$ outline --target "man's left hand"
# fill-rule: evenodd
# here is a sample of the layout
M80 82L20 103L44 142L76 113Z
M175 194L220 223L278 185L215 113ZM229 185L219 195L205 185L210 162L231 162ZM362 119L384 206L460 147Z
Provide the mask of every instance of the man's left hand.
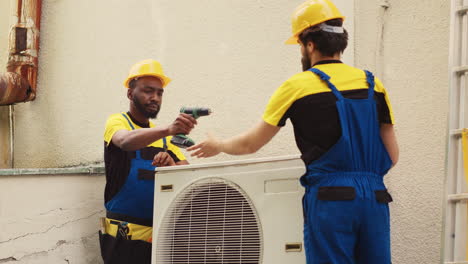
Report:
M162 167L168 166L172 166L176 165L176 164L172 157L166 152L159 152L159 153L155 155L152 164L153 166Z

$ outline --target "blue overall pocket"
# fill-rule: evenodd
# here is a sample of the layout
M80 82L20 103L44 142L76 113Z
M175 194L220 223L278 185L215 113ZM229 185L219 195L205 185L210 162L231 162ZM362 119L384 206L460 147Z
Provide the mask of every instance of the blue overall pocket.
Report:
M155 178L155 172L154 170L138 169L138 180L154 180Z
M354 187L344 186L324 186L318 188L316 205L315 210L316 216L313 220L322 232L330 234L338 232L341 233L345 232L347 233L352 232L354 220L356 217L356 205L359 204L355 201L356 197L356 192Z
M331 201L345 201L354 200L356 197L356 193L354 187L342 186L330 186L328 187L319 187L317 198L318 200Z
M382 203L388 204L389 203L393 201L392 197L388 191L386 190L376 190L375 193L375 195L377 202Z

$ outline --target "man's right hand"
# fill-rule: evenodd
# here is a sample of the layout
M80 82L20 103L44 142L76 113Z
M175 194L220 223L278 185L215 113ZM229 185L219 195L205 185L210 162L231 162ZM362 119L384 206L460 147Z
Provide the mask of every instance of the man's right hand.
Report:
M115 132L112 138L112 143L118 147L125 151L134 151L145 147L155 141L167 136L175 135L180 134L189 134L194 127L197 123L196 119L190 115L182 113L181 112L174 122L168 126L163 127L143 128L130 131L125 129L122 129Z
M188 114L182 113L180 113L178 117L176 119L172 124L168 126L168 129L169 135L185 134L189 134L194 127L197 123L197 120L192 116Z

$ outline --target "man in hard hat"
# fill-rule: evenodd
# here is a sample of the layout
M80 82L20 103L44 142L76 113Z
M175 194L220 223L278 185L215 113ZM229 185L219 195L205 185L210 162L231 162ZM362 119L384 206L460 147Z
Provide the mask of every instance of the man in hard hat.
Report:
M305 189L303 201L304 217L304 239L307 263L312 264L391 264L390 247L389 204L391 197L383 184L383 177L398 160L398 150L393 125L393 116L387 93L381 82L370 73L347 65L340 61L341 55L347 46L348 36L342 25L344 17L330 0L310 0L297 7L292 18L292 37L285 42L289 44L300 44L304 71L293 76L281 85L270 99L260 123L245 133L229 139L221 140L212 137L188 149L196 157L210 157L222 152L234 155L254 153L271 140L289 118L293 124L296 142L306 166L306 172L300 180Z
M111 115L107 121L104 136L104 155L106 174L105 198L106 218L102 220L102 229L100 233L101 252L105 263L130 263L134 264L151 263L151 250L153 215L154 183L154 171L156 167L180 165L188 164L180 149L170 143L171 136L178 134L189 134L197 122L191 115L180 113L172 124L165 126L156 126L149 120L156 117L161 107L164 91L171 79L164 74L160 63L154 60L145 60L134 64L124 84L128 88L127 96L130 101L130 111Z

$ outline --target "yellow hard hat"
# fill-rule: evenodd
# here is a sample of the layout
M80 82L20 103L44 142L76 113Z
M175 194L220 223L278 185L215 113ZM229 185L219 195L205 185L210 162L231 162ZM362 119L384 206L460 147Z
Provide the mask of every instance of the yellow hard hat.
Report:
M130 70L127 78L125 79L124 84L125 87L129 88L130 81L136 78L140 77L149 76L153 76L160 79L164 88L171 80L171 79L164 74L161 64L157 60L148 59L139 62L133 65Z
M284 43L289 44L298 44L298 37L301 32L308 28L319 24L329 20L340 18L344 20L344 17L337 8L331 1L327 0L308 0L296 8L292 16L292 31L293 35Z

